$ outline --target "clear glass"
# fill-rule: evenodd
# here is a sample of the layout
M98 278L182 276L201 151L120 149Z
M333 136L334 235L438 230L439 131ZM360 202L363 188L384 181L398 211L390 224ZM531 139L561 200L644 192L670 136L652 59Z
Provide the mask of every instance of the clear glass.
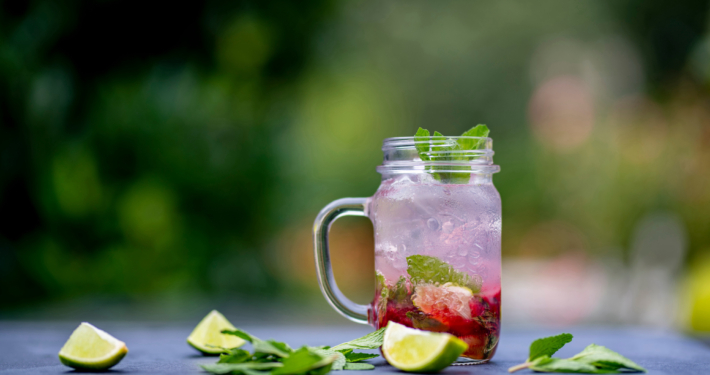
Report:
M492 161L492 142L489 138L449 137L441 139L401 137L385 139L383 147L384 163L376 169L382 174L382 183L372 198L346 198L331 203L319 214L314 227L316 260L321 288L333 307L348 318L382 328L390 321L421 329L454 334L469 345L460 362L483 363L491 359L497 347L500 330L501 272L501 199L492 182L492 174L500 170ZM333 220L345 215L368 216L374 225L375 243L376 295L370 306L357 305L345 298L335 285L328 256L327 231ZM454 147L458 142L478 142L477 150L459 150ZM421 149L425 150L426 160L421 160Z

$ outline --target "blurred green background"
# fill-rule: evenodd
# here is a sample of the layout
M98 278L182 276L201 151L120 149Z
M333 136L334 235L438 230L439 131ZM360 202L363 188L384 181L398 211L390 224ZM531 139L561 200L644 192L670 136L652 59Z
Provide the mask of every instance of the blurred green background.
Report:
M1 1L0 11L0 316L9 319L194 319L217 307L230 316L260 321L344 322L323 300L316 283L310 230L317 211L336 197L373 195L379 183L380 144L385 137L412 135L419 126L454 136L478 123L488 123L501 172L493 178L503 200L504 318L507 324L632 324L710 332L710 5L703 1L582 0L521 2L325 0L291 1L210 1L179 5L173 2L103 1ZM372 228L366 220L346 219L335 226L332 240L337 278L343 290L362 304L371 298L373 281Z

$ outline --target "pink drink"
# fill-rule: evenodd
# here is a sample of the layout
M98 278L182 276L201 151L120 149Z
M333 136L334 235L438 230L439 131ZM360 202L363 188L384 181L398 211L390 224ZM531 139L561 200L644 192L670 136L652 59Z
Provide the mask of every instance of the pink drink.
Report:
M397 176L384 180L376 193L370 200L368 213L375 227L375 264L377 275L377 291L369 313L369 322L377 328L384 327L390 320L415 328L453 334L465 341L470 347L462 356L479 361L487 361L494 355L499 338L501 262L500 243L501 234L500 197L490 179L473 175L469 184L444 184L433 178L430 173Z
M318 215L314 223L314 250L319 283L326 299L336 311L352 321L372 325L376 328L385 327L389 321L420 329L454 334L470 346L458 362L475 364L489 361L496 351L500 330L501 267L501 199L492 182L492 175L501 169L493 163L492 139L482 136L444 137L440 135L429 136L427 131L420 129L424 136L387 138L383 143L384 161L376 170L382 175L382 182L375 195L369 198L342 198L328 204ZM328 228L338 217L349 216L368 216L374 225L375 241L376 294L370 306L355 304L340 292L333 276L328 245ZM475 132L480 125L468 132Z

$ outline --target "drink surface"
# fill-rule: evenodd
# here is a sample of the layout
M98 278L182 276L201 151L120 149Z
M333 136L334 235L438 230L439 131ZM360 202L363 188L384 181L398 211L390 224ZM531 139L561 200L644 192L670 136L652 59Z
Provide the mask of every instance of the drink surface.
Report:
M495 352L499 337L501 262L500 244L501 226L500 196L489 178L472 175L470 184L445 184L438 181L429 173L401 175L385 180L370 201L368 214L373 222L375 231L375 263L377 275L377 294L370 308L369 321L377 328L383 327L391 320L411 327L433 331L452 333L470 345L464 357L482 361L488 361Z

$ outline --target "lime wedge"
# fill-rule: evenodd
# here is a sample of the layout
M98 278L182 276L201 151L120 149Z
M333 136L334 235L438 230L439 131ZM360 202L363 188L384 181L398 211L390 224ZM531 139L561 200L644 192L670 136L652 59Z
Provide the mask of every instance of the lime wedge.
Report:
M418 330L390 321L386 328L382 350L383 355L389 364L401 370L411 372L437 372L452 364L469 347L466 343L451 334L445 333L437 333Z
M236 348L242 346L246 341L236 336L222 334L221 330L234 330L235 328L222 314L213 309L208 315L204 317L191 333L187 339L188 344L205 354L220 354L226 349Z
M118 340L112 336L88 323L84 322L75 330L61 349L58 355L60 360L63 364L76 369L89 370L105 370L119 363L126 354L128 350L124 342Z

